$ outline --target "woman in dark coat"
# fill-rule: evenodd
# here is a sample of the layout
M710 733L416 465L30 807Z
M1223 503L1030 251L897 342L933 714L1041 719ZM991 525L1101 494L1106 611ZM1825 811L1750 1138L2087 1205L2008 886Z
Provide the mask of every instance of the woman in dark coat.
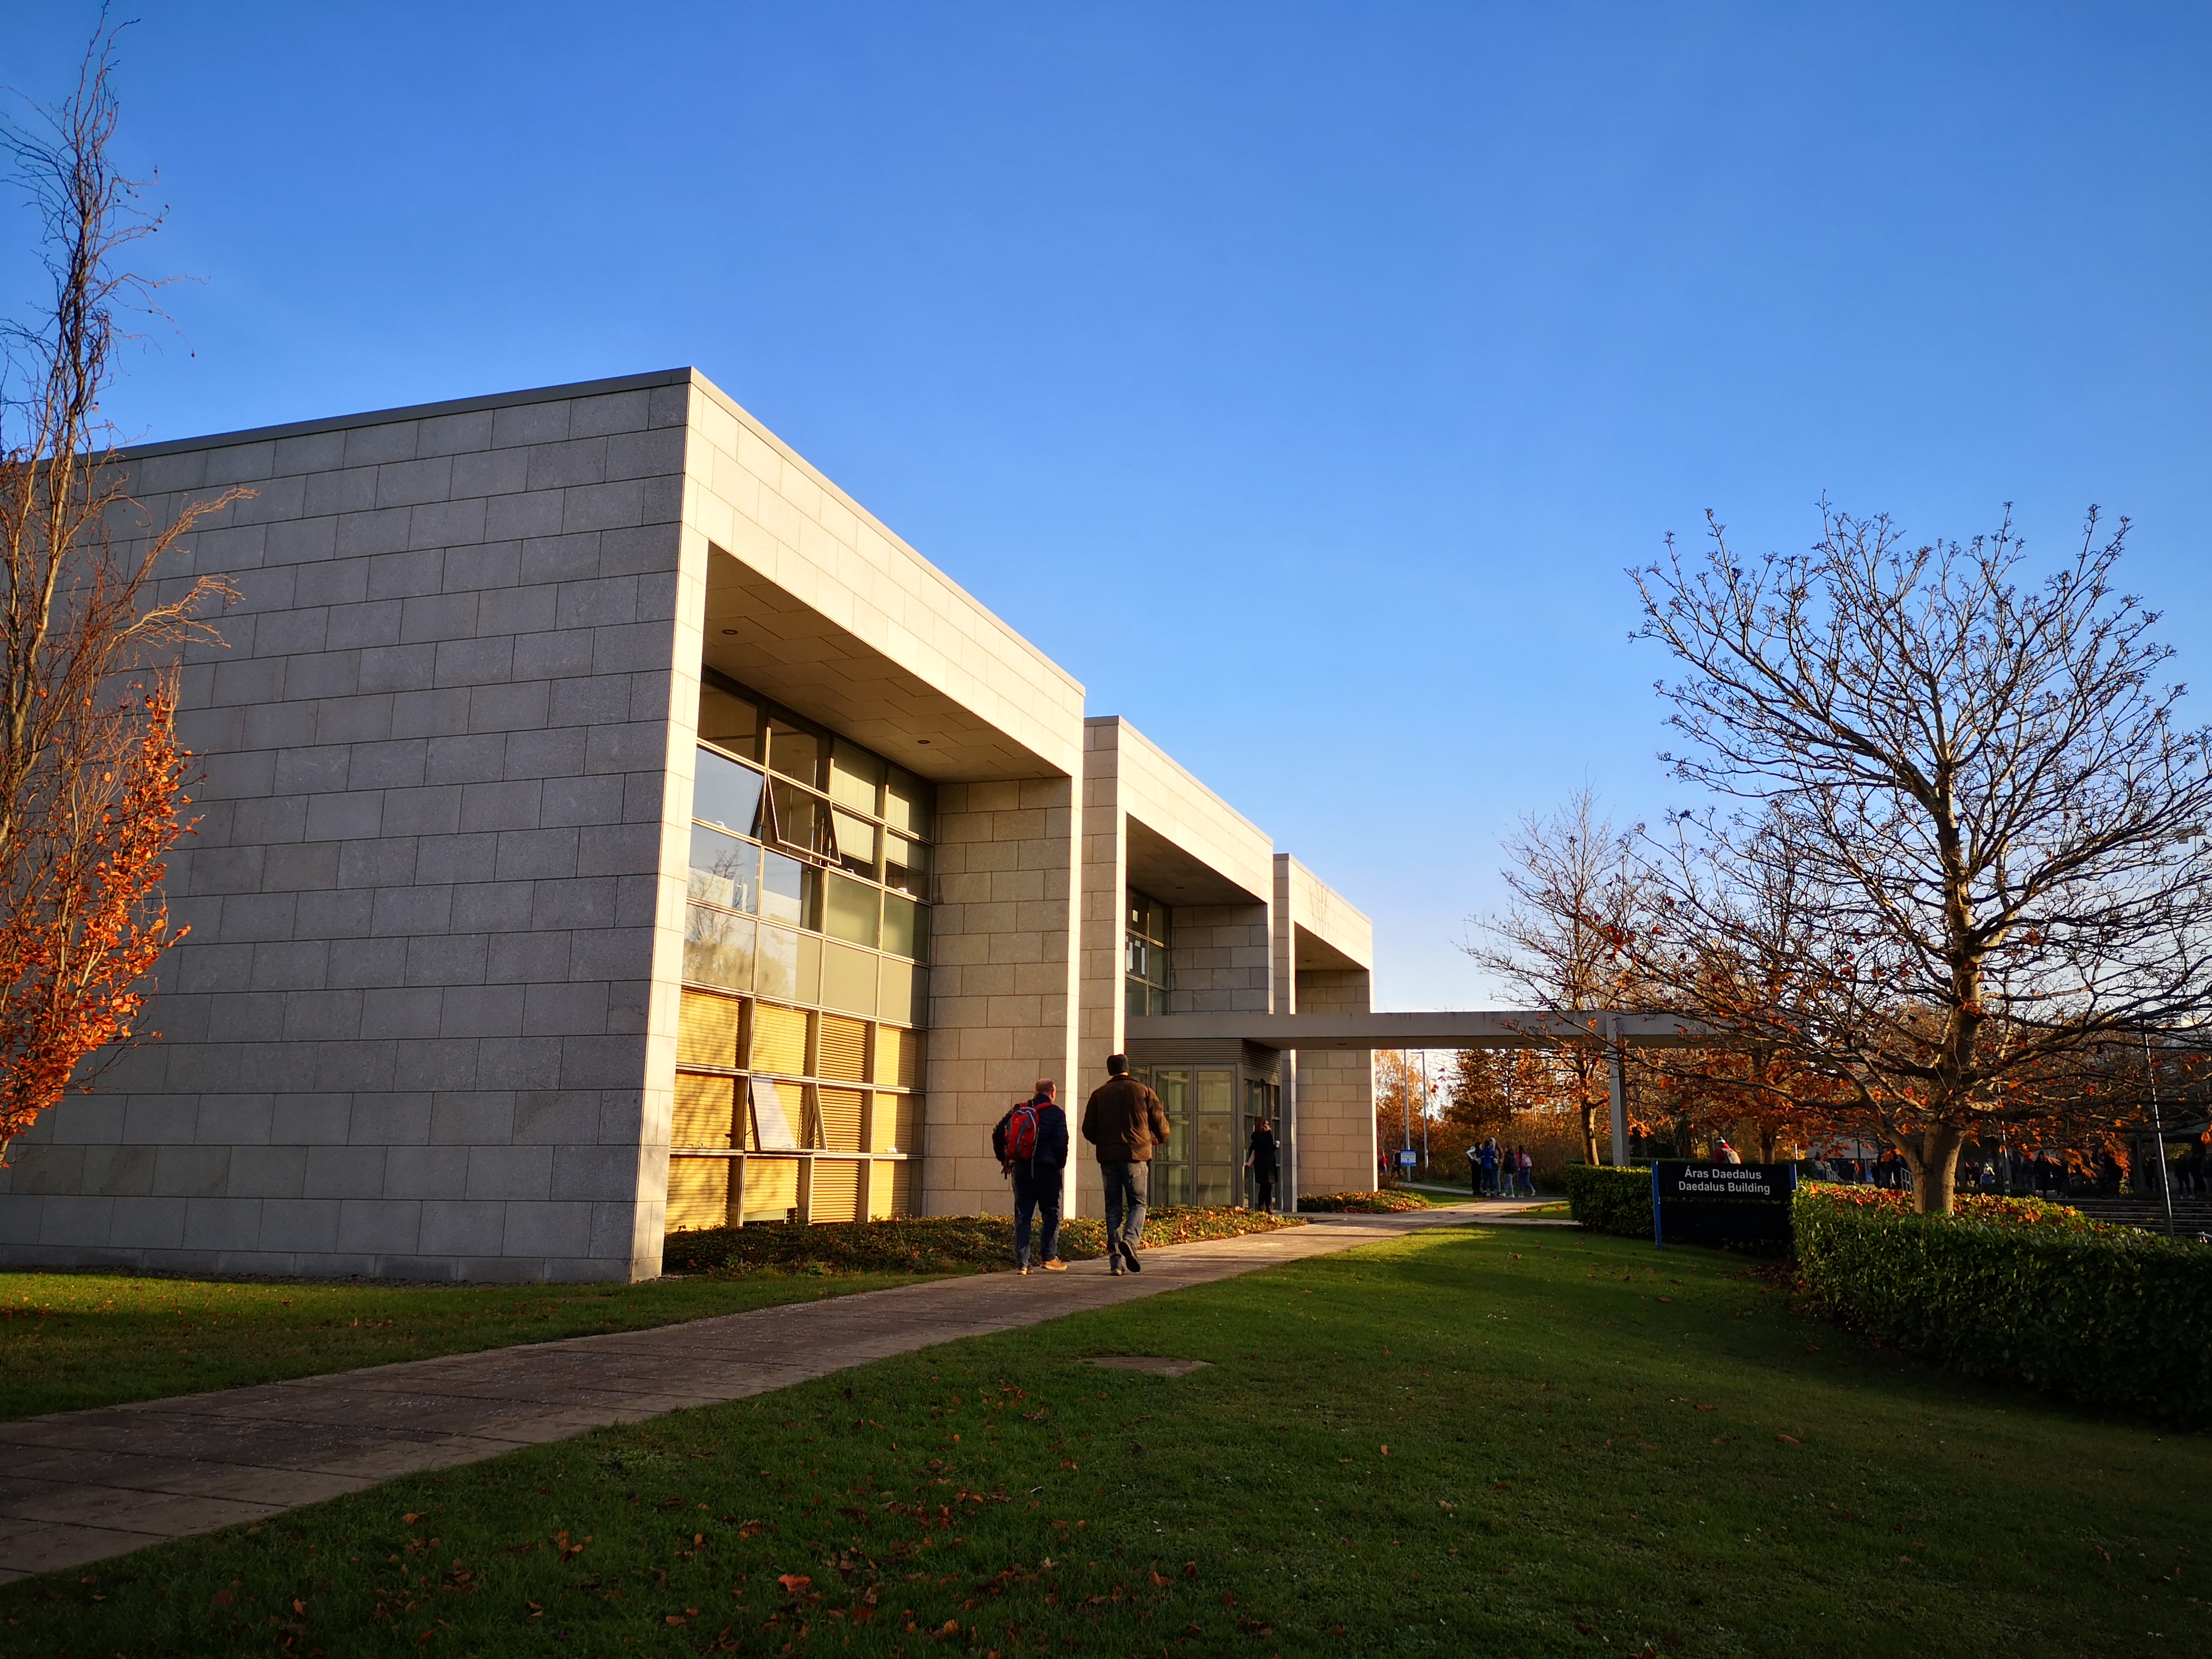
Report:
M1255 1124L1249 1140L1246 1166L1252 1173L1254 1182L1254 1208L1265 1212L1275 1212L1274 1189L1278 1174L1279 1153L1277 1139L1268 1121L1263 1118Z

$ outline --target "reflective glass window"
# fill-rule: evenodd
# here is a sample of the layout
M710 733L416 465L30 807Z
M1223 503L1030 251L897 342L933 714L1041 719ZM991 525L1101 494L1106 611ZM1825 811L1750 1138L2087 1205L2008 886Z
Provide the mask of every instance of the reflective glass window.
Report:
M768 728L769 744L768 763L772 770L814 787L822 786L828 760L829 741L816 733L779 719L770 719Z
M743 993L752 991L755 924L751 920L702 905L687 906L683 963L683 978L693 983Z
M1124 958L1126 1014L1134 1017L1168 1012L1170 958L1168 908L1144 894L1133 890L1127 894Z
M879 942L878 912L881 898L878 889L831 872L827 877L822 930L832 937L872 947Z
M843 1010L864 1017L872 1017L877 1012L878 957L833 942L825 942L821 997L825 1006ZM896 1017L903 1017L903 1010L899 1010Z
M836 848L841 865L854 874L872 878L876 872L878 832L876 826L848 812L833 809L831 816Z
M927 900L931 863L931 848L926 844L895 834L885 836L884 885L919 898Z
M744 757L757 759L760 718L756 704L709 684L702 684L700 694L697 737Z
M818 853L823 851L829 840L829 808L818 798L780 779L769 781L774 818L774 839L783 846Z
M775 853L763 853L758 911L767 919L803 927L815 927L818 872L791 858Z
M908 1022L919 1025L926 1023L916 984L922 977L912 963L887 957L878 958L879 1016L887 1020ZM879 1073L878 1081L892 1080ZM919 1086L919 1073L911 1086Z
M1182 1204L1189 1202L1189 1160L1192 1140L1191 1073L1184 1068L1155 1068L1152 1082L1171 1128L1167 1146L1156 1153L1152 1202L1161 1205Z
M800 1118L803 1094L796 1085L779 1085L763 1078L750 1079L750 1091L756 1131L755 1146L765 1150L796 1150L799 1146L796 1119Z
M753 843L695 823L692 831L690 871L689 896L696 901L750 913L758 909L758 867L762 851Z
M695 750L697 758L692 817L738 835L753 835L757 829L763 781L759 772L707 749Z
M933 834L933 787L913 775L893 766L887 775L883 817L894 829L927 839Z
M881 949L918 961L927 954L928 909L897 894L885 894L884 900L884 913Z
M798 934L779 927L763 926L759 928L757 954L757 994L764 998L785 1000L795 1000L798 979Z
M885 763L874 755L840 738L833 748L829 792L832 799L840 805L873 817L878 815L880 787L886 770Z

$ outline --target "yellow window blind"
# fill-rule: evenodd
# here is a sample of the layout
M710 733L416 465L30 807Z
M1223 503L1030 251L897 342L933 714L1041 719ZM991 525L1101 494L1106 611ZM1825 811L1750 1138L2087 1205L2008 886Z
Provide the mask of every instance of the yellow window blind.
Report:
M813 1162L811 1218L815 1222L849 1222L860 1219L859 1210L861 1164L858 1160L818 1158Z
M735 1066L743 1004L739 999L712 995L687 989L681 992L678 1063L725 1067Z
M877 1161L870 1166L867 1187L867 1219L884 1219L891 1215L897 1164L888 1161Z
M840 1152L862 1151L860 1136L865 1094L861 1091L825 1087L817 1089L818 1107L822 1127L821 1146L827 1150Z
M923 1060L923 1037L920 1032L884 1024L878 1027L877 1063L873 1079L880 1085L910 1089L922 1087Z
M917 1096L897 1096L878 1103L879 1114L890 1109L893 1120L893 1139L890 1146L901 1153L913 1156L921 1153L923 1135L924 1097Z
M750 1155L745 1160L743 1186L745 1218L750 1221L787 1219L789 1212L798 1204L799 1160Z
M803 1011L758 1003L754 1011L751 1069L757 1071L800 1076L805 1073L806 1015Z
M678 1073L676 1081L670 1145L676 1149L722 1147L731 1145L735 1085L732 1078Z
M887 1094L878 1094L874 1099L874 1109L869 1118L868 1143L866 1150L874 1152L890 1152L896 1146L896 1115L899 1097Z
M820 1017L818 1076L856 1082L866 1081L866 1022L826 1012Z
M665 1226L670 1231L727 1225L730 1159L674 1158L670 1160L668 1198Z

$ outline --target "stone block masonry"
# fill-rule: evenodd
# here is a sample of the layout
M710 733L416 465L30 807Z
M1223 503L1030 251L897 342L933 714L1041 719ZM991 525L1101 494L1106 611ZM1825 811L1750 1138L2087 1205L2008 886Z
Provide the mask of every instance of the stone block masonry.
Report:
M489 1279L627 1278L658 1271L667 1107L647 1091L664 843L677 803L667 799L679 547L691 380L688 371L142 449L125 460L145 534L193 497L238 483L255 492L197 532L169 581L227 572L241 596L221 623L223 648L194 651L184 671L185 741L207 757L197 832L171 861L172 913L192 932L163 967L156 1042L44 1120L0 1176L0 1261L206 1272L401 1274Z

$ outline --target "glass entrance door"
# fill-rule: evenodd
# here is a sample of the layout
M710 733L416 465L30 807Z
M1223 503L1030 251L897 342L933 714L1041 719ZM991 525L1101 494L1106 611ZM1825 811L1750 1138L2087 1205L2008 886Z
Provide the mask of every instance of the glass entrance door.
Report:
M1170 1137L1165 1148L1155 1148L1149 1200L1155 1207L1191 1204L1192 1077L1188 1068L1161 1067L1153 1069L1152 1084L1170 1125Z
M1243 1075L1237 1066L1133 1066L1133 1075L1149 1084L1159 1098L1171 1129L1167 1144L1155 1150L1151 1175L1150 1201L1154 1206L1227 1206L1249 1202L1243 1159L1257 1115L1273 1116L1277 1093L1275 1085Z

